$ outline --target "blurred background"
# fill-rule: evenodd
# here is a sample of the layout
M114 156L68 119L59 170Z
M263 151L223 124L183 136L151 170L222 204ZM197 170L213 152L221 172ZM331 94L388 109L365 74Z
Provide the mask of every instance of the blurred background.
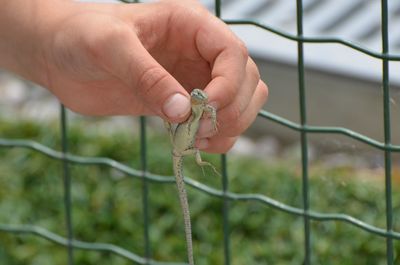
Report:
M330 43L305 43L305 82L308 125L346 127L380 142L384 142L383 115L382 61L343 45ZM385 203L384 152L343 136L331 134L309 134L309 153L311 209L326 213L346 213L385 230ZM295 207L302 208L300 133L262 118L258 119L238 141L229 154L230 190L241 193L258 193ZM136 232L141 229L140 188L123 174L112 169L73 166L73 201L78 207L74 208L74 222L77 237L91 242L109 242L139 253L143 250L143 238ZM31 151L0 148L1 160L0 177L0 223L27 223L43 226L65 235L64 229L61 179L55 180L54 176L59 176L59 165ZM303 219L251 202L234 202L230 217L233 264L301 264L304 252ZM32 139L59 150L59 102L46 90L6 72L0 72L0 137ZM269 86L270 94L265 110L297 123L300 121L297 62L297 43L265 30L249 25L229 26L247 45L261 72L262 78ZM376 53L381 53L381 0L304 0L304 36L309 37L343 39ZM109 157L134 167L139 168L139 120L129 117L110 117L100 118L86 117L68 112L71 152L82 155ZM341 222L312 222L313 264L387 264L385 240ZM156 184L151 186L152 222L151 236L154 256L159 259L172 260L185 260L184 243L178 203L170 194L175 194L174 186L162 187ZM193 204L194 235L199 264L223 264L220 211L221 201L189 188ZM296 0L222 0L222 18L228 20L252 20L296 37ZM36 239L0 233L0 264L65 264L65 255L62 249ZM162 123L158 118L149 118L149 167L151 172L163 175L171 175L168 139L161 133ZM390 62L390 82L393 144L400 144L400 62ZM391 54L400 54L400 1L389 0L389 48ZM125 260L104 254L96 254L77 251L78 264L94 264L106 261L110 264L128 264ZM186 170L190 177L220 189L220 179L204 177L190 160ZM393 214L395 221L399 218L400 200L398 184L393 186ZM393 154L392 180L397 184L400 180L399 156ZM215 8L214 0L201 0L212 13ZM208 160L218 165L218 156L206 156ZM400 244L395 240L395 249L400 252ZM55 204L45 206L50 197Z

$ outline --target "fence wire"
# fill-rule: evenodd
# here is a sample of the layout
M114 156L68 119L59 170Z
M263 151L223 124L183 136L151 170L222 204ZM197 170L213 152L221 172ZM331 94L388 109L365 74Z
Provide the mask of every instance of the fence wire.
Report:
M261 194L252 194L234 193L229 191L227 160L227 155L221 155L222 181L222 190L216 189L189 178L185 180L188 185L204 193L220 198L223 202L222 216L223 224L224 252L224 265L231 264L229 229L229 217L230 201L250 201L264 205L286 213L304 218L304 265L310 265L312 256L310 222L312 220L322 222L332 221L339 222L344 222L370 233L386 239L386 256L388 265L394 265L394 253L393 240L400 240L400 232L393 231L392 184L392 152L400 152L400 145L391 144L391 122L389 84L389 61L400 61L400 55L390 54L389 49L388 16L388 0L381 0L381 15L382 49L380 53L366 48L341 38L308 37L303 35L303 4L301 0L297 0L297 34L293 35L254 20L224 20L225 23L232 25L247 25L260 28L297 43L297 52L298 56L297 65L298 72L299 106L300 123L296 123L269 112L263 110L259 112L259 117L266 119L300 133L302 161L302 193L303 207L299 208L288 205ZM81 249L90 251L107 252L127 259L138 264L171 265L178 265L187 263L155 261L151 256L151 247L149 237L149 215L148 182L165 183L175 183L174 177L152 174L147 166L146 127L146 117L140 117L140 152L141 166L138 170L106 157L85 157L68 153L68 137L67 114L66 110L62 105L60 111L61 133L62 144L61 151L57 151L42 144L28 139L14 140L0 138L0 148L18 148L29 149L53 159L62 161L63 167L64 204L65 208L66 238L51 232L45 228L31 225L0 224L0 232L19 234L31 234L67 248L67 265L74 265L74 249ZM358 51L368 56L379 59L382 61L383 117L384 142L380 142L364 135L343 127L313 126L307 124L306 97L306 89L304 69L304 43L336 43ZM385 189L386 211L386 228L381 228L362 221L352 216L340 213L330 214L314 211L309 206L309 163L307 154L309 134L340 134L384 151L385 155ZM143 255L137 254L113 244L84 242L74 238L71 214L71 179L69 167L71 164L90 165L100 165L115 169L129 176L142 179L144 248ZM215 14L221 18L221 0L215 0ZM139 1L119 0L126 3L135 3Z

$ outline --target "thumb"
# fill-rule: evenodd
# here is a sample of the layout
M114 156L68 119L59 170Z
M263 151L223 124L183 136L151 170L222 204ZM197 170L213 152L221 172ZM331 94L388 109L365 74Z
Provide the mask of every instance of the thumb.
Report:
M133 63L131 71L133 78L133 83L138 96L147 104L147 107L163 118L173 122L181 122L186 118L190 111L190 99L187 92L171 74L167 71L144 49L140 55L132 58Z
M133 89L136 97L141 100L144 107L165 120L175 123L180 122L186 119L190 112L190 97L188 93L178 81L164 68L156 61L141 43L136 34L131 31L129 33L125 32L123 38L112 38L113 45L109 42L107 47L112 47L112 51L108 61L109 70L124 81L129 87Z

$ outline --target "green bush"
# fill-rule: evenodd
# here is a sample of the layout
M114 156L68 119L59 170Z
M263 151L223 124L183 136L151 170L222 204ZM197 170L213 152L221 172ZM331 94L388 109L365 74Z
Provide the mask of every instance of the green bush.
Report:
M120 246L140 255L144 252L142 197L142 180L124 175L114 169L103 166L71 165L72 187L72 209L74 237L82 241L111 243ZM0 224L31 224L43 227L62 236L66 236L63 197L62 163L35 152L20 148L0 148ZM231 201L229 215L232 264L302 264L304 253L303 218L287 214L254 201ZM353 168L328 168L317 163L311 166L310 189L310 201L312 210L328 213L345 213L377 226L385 228L385 210L384 187L381 174L376 174L376 179L363 179L366 170L361 171ZM263 158L228 156L229 190L240 193L259 193L296 207L302 207L301 169L298 162L279 160L267 162ZM366 232L346 223L311 221L311 227L313 264L386 264L386 244L384 238ZM182 217L174 184L149 183L149 199L151 250L154 259L166 261L185 261L186 256ZM188 187L193 227L195 255L198 265L223 264L222 200ZM94 125L83 125L78 122L69 127L69 146L71 153L80 155L109 157L135 168L139 167L139 141L137 136L126 130L103 133ZM66 264L66 249L31 235L22 235L0 232L0 264L16 265L29 264L47 265ZM32 139L55 149L60 150L59 128L54 124L41 124L30 121L0 121L0 138ZM151 131L148 135L148 166L151 172L164 175L173 175L168 140L165 136ZM111 254L79 250L75 250L75 265L103 264L123 265L132 263ZM185 174L214 188L221 189L221 179L206 168L204 175L191 158L185 160ZM393 190L394 214L396 220L400 204L398 188ZM205 159L218 165L220 157L213 155L205 155ZM400 248L399 242L395 241L396 255ZM398 230L399 224L394 222Z

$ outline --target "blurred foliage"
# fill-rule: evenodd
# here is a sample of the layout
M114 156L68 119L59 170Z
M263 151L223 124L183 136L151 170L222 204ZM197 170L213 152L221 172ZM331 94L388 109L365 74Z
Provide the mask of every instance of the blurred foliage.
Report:
M142 182L107 167L71 165L72 185L72 208L74 237L82 241L112 243L143 256ZM0 148L0 223L15 224L35 224L65 237L62 171L62 163L30 150L18 148ZM234 201L230 203L230 232L232 260L233 265L252 264L302 264L304 249L303 219L279 211L255 202ZM377 226L385 228L385 207L383 179L381 173L363 179L364 171L351 168L326 167L312 164L310 183L311 209L329 213L345 213ZM263 194L298 208L302 206L300 162L277 159L271 162L261 158L238 156L228 156L229 188L233 192ZM375 264L386 264L385 239L341 222L311 222L313 264ZM167 261L184 261L186 256L182 219L175 186L171 184L150 183L150 220L151 252L155 259ZM75 122L69 127L69 146L71 153L87 156L100 156L113 158L135 168L139 168L139 142L137 132L126 130L102 132L96 121L91 123ZM193 226L195 255L198 265L213 264L223 264L222 200L188 187ZM44 265L66 264L66 249L43 239L28 235L19 235L0 232L0 264L15 265L37 264ZM58 124L41 124L30 121L0 121L0 138L32 139L57 150L61 149ZM173 175L167 135L153 131L148 134L148 165L151 172L166 175ZM75 264L83 265L104 264L121 265L132 264L125 259L105 253L75 250ZM185 160L185 174L215 188L221 188L221 179L206 168L204 175L191 158ZM398 218L400 202L399 190L395 185L393 193L395 225L399 230ZM219 156L205 154L205 159L219 165ZM400 260L397 254L400 250L400 243L395 241L396 265Z

